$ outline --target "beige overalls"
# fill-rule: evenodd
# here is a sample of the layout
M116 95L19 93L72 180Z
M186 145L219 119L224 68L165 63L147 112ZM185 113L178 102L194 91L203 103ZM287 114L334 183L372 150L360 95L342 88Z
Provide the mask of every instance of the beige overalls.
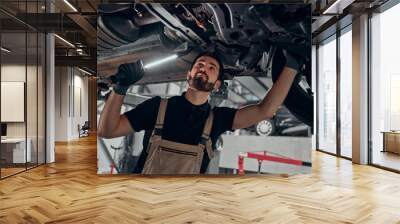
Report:
M212 142L211 143L210 133L213 121L213 114L211 109L209 116L206 121L202 135L201 142L197 145L192 145L175 142L162 139L161 134L163 128L166 109L167 107L168 99L161 99L156 123L155 127L150 138L147 150L148 155L143 169L142 174L199 174L202 162L204 152L207 151L210 161L213 157Z

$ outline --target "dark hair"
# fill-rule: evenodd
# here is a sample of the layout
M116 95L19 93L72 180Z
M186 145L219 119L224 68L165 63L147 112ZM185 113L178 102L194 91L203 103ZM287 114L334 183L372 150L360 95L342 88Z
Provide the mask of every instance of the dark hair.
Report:
M196 56L196 58L194 59L190 68L190 70L192 69L198 59L203 56L211 57L215 59L218 63L219 65L219 69L218 80L223 81L224 79L224 73L223 64L219 57L214 53L212 52L203 52Z

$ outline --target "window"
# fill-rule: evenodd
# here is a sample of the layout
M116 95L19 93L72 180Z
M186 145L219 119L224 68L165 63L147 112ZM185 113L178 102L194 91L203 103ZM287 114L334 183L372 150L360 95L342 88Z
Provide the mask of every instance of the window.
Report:
M319 46L318 51L318 108L318 149L324 151L332 153L336 153L336 83L336 37L334 35L324 43Z
M46 56L45 47L45 35L37 30L26 25L22 22L18 21L1 11L0 16L4 20L1 26L0 33L0 78L1 86L0 109L2 116L1 120L2 130L2 140L0 146L0 178L4 178L11 175L18 173L45 163L45 60ZM21 10L19 15L24 17L25 13L40 13L45 2L41 1L28 2L24 1L8 1L0 6L18 7Z
M343 33L340 37L340 151L341 156L352 158L352 37L351 26L344 30L343 29Z
M400 89L400 66L399 62L400 42L400 30L396 28L400 19L400 3L382 13L374 15L371 20L372 37L371 56L372 63L371 82L371 97L370 102L371 106L370 117L371 121L372 159L373 164L387 167L393 169L400 170L400 155L386 150L384 143L384 136L383 132L400 131L400 105L399 101Z

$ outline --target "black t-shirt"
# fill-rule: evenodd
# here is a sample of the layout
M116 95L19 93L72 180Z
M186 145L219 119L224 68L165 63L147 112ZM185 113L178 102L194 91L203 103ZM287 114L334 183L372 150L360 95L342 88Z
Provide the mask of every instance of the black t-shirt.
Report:
M211 107L208 102L201 105L194 105L185 98L184 93L180 96L176 96L169 98L162 133L162 138L171 141L187 144L196 145L200 142L205 123L210 111ZM143 102L133 109L125 113L133 129L137 132L145 130L145 133L143 141L143 150L141 154L137 165L134 170L134 173L141 173L147 157L146 149L157 119L158 111L161 98L157 96ZM237 109L225 107L213 107L214 119L210 135L214 147L219 136L227 130L233 131L232 128L234 117ZM200 172L203 173L207 170L210 160L207 153L205 151Z

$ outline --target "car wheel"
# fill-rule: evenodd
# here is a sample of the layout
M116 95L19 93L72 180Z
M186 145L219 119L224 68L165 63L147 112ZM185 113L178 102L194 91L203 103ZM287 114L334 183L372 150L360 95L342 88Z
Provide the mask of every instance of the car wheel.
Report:
M289 91L284 103L291 113L297 117L301 121L311 127L313 127L313 96L311 90L311 70L310 66L305 66L305 68L297 75L295 80ZM271 69L273 82L276 82L279 76L285 65L286 61L281 49L277 49L273 57L272 62L272 67Z
M274 120L269 119L268 120L264 120L258 123L256 127L256 131L258 135L263 136L268 136L272 135L275 131L275 125L273 121Z

